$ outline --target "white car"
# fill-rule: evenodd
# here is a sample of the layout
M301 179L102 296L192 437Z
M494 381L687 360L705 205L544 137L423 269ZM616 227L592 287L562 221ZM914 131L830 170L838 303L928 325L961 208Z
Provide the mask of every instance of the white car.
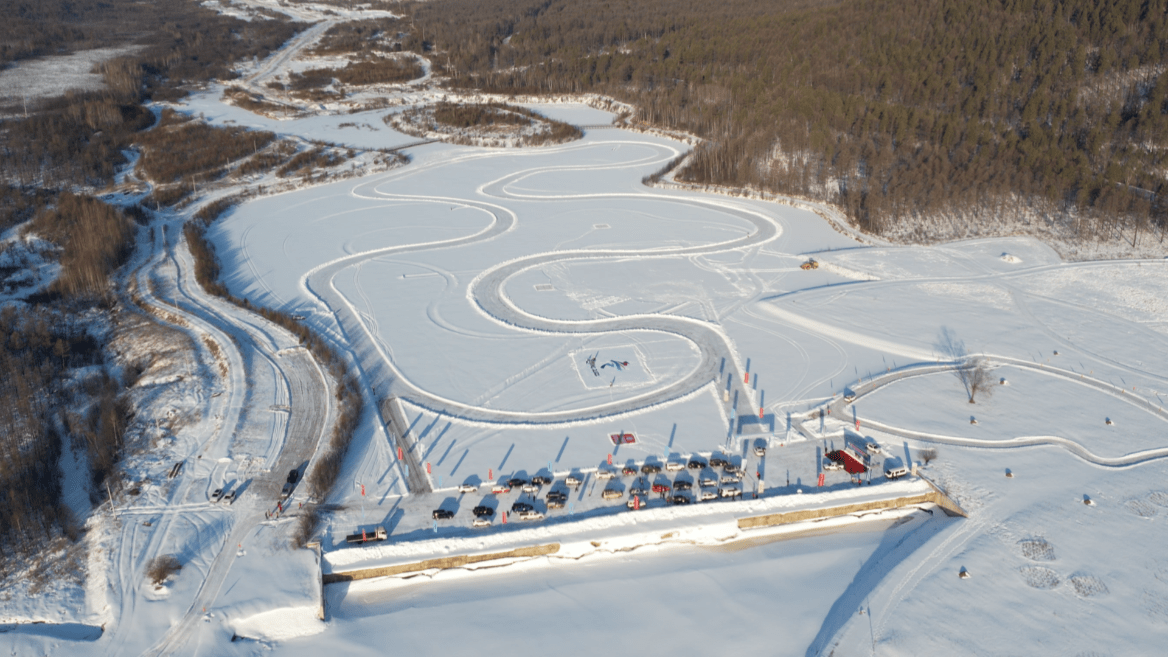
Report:
M617 475L616 471L607 469L599 469L596 475L598 479L614 479Z
M478 491L478 486L471 484L463 484L458 487L458 491L461 493L474 493Z
M754 452L755 455L761 457L765 456L766 452L766 446L760 445L755 447Z
M221 501L229 504L233 504L236 498L237 494L237 490L232 490L227 492L222 496Z
M492 494L505 494L510 492L510 487L503 485L496 485L492 487Z
M885 477L888 479L897 479L908 474L909 470L900 459L894 458L885 459Z
M700 479L700 486L705 487L716 487L719 483L717 479L708 477Z
M670 461L666 463L665 468L666 471L679 471L685 468L685 464L683 463Z
M210 497L210 501L214 503L220 501L224 493L223 488L217 488L211 493Z
M740 483L739 477L731 475L721 477L720 484L736 484Z
M565 480L565 484L570 487L578 486L581 484L581 480L579 478L572 476L568 476Z
M824 459L823 466L823 471L831 471L840 470L844 469L844 464L841 462L833 461L829 459Z
M700 494L700 500L704 501L716 499L718 495L716 491L712 489L703 489Z
M518 513L518 517L522 520L539 520L544 518L544 514L538 511L532 510L530 511L522 511Z
M623 497L624 493L618 489L614 489L606 488L602 493L602 499L615 499Z
M472 523L472 527L486 527L491 526L492 522L490 518L482 517L477 517Z
M719 496L724 498L727 497L740 497L742 493L741 489L736 487L724 487L718 489Z
M881 453L881 447L878 443L874 442L867 442L865 445L867 452L872 455L877 455Z
M640 498L636 498L630 499L626 502L626 506L630 509L639 509L644 508L647 504L647 500L642 497Z
M527 484L522 487L522 491L529 493L535 493L539 491L540 487L534 484Z

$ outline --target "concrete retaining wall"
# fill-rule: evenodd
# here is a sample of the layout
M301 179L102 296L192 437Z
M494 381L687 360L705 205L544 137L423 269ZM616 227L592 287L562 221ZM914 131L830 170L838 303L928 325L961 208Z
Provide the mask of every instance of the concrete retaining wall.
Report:
M432 569L454 568L487 561L512 558L533 557L557 553L561 547L559 543L525 547L502 552L471 555L456 555L403 564L355 570L338 573L323 574L323 584L343 582L389 576Z
M772 526L811 520L842 516L861 512L884 509L901 508L916 505L932 503L940 507L947 515L966 517L965 511L937 488L930 492L914 496L902 497L838 506L794 511L738 519L738 528L745 529Z

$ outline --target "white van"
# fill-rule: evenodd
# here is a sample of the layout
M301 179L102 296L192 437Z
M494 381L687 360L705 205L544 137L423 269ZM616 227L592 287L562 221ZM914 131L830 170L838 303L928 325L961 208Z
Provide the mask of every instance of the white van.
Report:
M887 479L894 480L904 476L908 474L908 469L900 460L889 460L885 461L885 476Z

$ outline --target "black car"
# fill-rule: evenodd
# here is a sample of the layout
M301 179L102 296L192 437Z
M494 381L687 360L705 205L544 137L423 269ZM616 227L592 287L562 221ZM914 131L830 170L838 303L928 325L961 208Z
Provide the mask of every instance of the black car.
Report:
M520 478L512 478L508 480L507 484L509 488L520 488L528 483L528 481L524 479Z
M661 467L655 464L645 463L641 468L641 472L648 474L653 474L661 472Z
M554 501L566 501L567 497L567 494L561 491L551 491L547 493L546 498L549 502Z
M475 507L472 512L477 517L490 517L494 515L494 509L490 507L481 505Z
M691 459L687 464L687 468L693 470L700 470L706 467L707 464L703 461L698 459Z
M622 474L625 476L632 476L638 474L638 470L635 466L629 465L631 466L625 466L622 470Z
M453 518L455 514L453 511L445 509L435 509L432 514L435 520L443 520Z
M728 474L738 474L742 472L741 468L740 468L732 463L728 463L723 467L724 471Z
M298 469L292 469L289 473L287 477L286 482L292 484L297 484L299 477L299 473Z
M648 490L642 487L630 487L629 491L629 495L634 496L644 496L648 494Z
M522 502L516 502L511 506L511 511L519 513L529 511L533 511L534 507L530 504Z
M673 496L669 499L674 505L689 504L691 500L688 495L678 494Z
M720 457L714 456L709 459L709 465L712 467L722 467L728 465L729 463L728 461Z
M674 490L690 490L692 487L692 482L685 480L676 480L673 485Z
M539 475L533 477L531 483L540 486L547 485L552 483L552 479L548 477Z

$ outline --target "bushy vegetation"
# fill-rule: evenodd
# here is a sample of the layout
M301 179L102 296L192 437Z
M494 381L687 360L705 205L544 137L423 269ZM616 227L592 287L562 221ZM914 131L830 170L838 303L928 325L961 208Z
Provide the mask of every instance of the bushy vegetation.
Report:
M401 51L401 43L395 36L403 27L397 19L382 18L368 20L344 22L333 26L325 33L309 53L320 56L366 52L373 50Z
M173 575L181 571L182 566L177 557L171 554L165 554L158 556L151 560L147 569L147 578L156 586L160 586Z
M35 550L35 545L64 533L75 537L78 529L69 509L62 503L59 460L64 446L62 429L72 434L75 429L88 431L86 449L92 455L108 454L115 458L122 444L120 411L125 409L116 402L120 385L101 377L88 380L82 399L103 400L87 406L84 400L80 407L89 411L83 421L74 426L62 410L78 391L68 388L71 369L101 363L101 351L97 343L59 311L9 305L0 310L0 394L0 553L9 556ZM95 474L95 483L100 483L105 474Z
M61 272L50 290L67 298L100 298L108 295L110 288L110 277L125 261L131 252L135 231L134 224L117 209L96 199L65 192L59 196L55 206L38 214L29 227L32 232L63 247L60 258Z
M125 163L123 153L138 132L154 123L153 115L141 105L145 100L179 98L182 83L235 78L230 64L243 58L264 57L304 27L285 20L244 21L221 15L194 2L138 2L134 0L47 0L14 5L0 25L0 63L45 54L57 54L99 46L125 45L130 40L141 49L100 65L108 88L98 92L72 93L31 106L30 116L13 111L0 120L0 167L10 182L22 187L68 188L75 185L98 185L110 182L117 167Z
M274 140L275 134L265 131L254 131L239 127L217 127L193 120L169 109L164 111L160 125L139 135L136 140L142 151L138 166L141 173L157 184L206 182L220 178L226 173L232 162L255 154Z
M487 104L457 104L446 102L440 102L433 107L433 117L436 122L456 128L463 128L500 125L507 126L530 126L533 120L524 115L523 108L507 106L495 103Z
M506 93L603 92L638 105L640 121L693 132L705 138L680 178L699 183L746 185L837 202L865 230L884 233L933 213L997 206L1015 197L1039 204L1048 212L1077 215L1080 234L1108 236L1125 226L1164 229L1168 216L1168 184L1163 177L1168 141L1168 0L1125 0L1103 3L1080 0L927 0L923 1L733 0L716 3L682 0L434 0L409 6L415 26L405 46L421 52L423 33L435 42L436 59L459 87Z
M328 86L334 79L343 84L351 85L390 84L406 82L420 77L425 73L422 67L415 58L381 57L374 56L359 61L351 62L340 68L319 68L306 70L299 74L290 74L290 86L295 90L307 90Z

